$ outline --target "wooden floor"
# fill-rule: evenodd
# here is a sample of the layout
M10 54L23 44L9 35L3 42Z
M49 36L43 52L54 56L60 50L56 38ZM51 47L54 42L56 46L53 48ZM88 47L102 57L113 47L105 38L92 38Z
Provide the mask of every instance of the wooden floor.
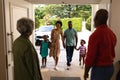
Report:
M82 68L79 64L79 52L75 50L74 52L73 59L71 65L70 70L66 70L67 66L66 65L66 54L65 50L61 50L61 53L60 54L58 66L59 70L55 71L57 70L54 70L54 62L53 58L48 56L47 59L47 67L45 68L41 68L42 76L43 76L43 80L50 80L50 77L79 77L82 79L80 80L85 80L83 78L84 68ZM41 62L41 56L39 56L40 62ZM41 63L39 64L41 65ZM38 52L39 54L39 51Z

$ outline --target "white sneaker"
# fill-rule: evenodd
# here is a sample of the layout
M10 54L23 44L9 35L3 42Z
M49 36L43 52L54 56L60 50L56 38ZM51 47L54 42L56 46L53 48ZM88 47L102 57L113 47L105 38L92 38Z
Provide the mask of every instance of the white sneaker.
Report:
M56 70L60 70L59 69L56 65L54 69Z

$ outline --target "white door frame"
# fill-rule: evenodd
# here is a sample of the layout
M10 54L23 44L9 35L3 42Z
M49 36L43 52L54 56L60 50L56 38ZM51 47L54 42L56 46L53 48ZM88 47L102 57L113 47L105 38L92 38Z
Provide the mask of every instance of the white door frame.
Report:
M4 11L5 9L5 36L6 40L5 38L6 43L5 41L6 45L6 53L5 51L6 55L6 61L7 77L8 77L7 80L14 80L14 70L13 72L14 68L14 63L12 51L12 45L14 40L20 35L17 31L16 28L16 24L17 20L21 18L22 17L27 17L33 19L33 5L30 3L23 0L4 0L4 4L5 8ZM33 40L33 37L31 37L31 40Z
M30 13L28 13L29 16L28 17L33 19L33 11L30 9L34 9L31 7L31 4L24 1L22 2L25 3L23 4L21 3L22 0L1 0L0 2L0 6L1 4L2 6L0 10L1 11L0 16L2 16L1 19L2 17L2 22L1 20L0 25L4 26L2 27L0 27L0 32L2 32L1 35L2 35L1 37L2 39L0 40L0 44L4 46L0 46L1 49L0 54L1 56L2 54L2 58L0 58L0 60L3 65L1 67L1 63L0 66L0 80L13 80L13 78L9 78L9 75L7 79L7 75L6 77L7 73L6 68L7 70L9 66L13 66L13 61L12 63L8 63L6 57L7 58L8 58L7 55L11 55L10 59L12 60L12 51L11 47L12 47L11 43L13 42L13 34L14 36L13 29L11 27L13 26L11 25L15 25L11 23L11 20L14 20L10 17L12 17L11 14L10 9L11 11L11 5L12 7L17 5L22 6L27 8L29 4L29 7L29 9L28 7ZM25 4L28 4L27 6L25 5L23 5ZM4 11L2 10L5 10L5 13L3 13ZM6 65L6 62L9 64ZM4 1L4 5L3 3ZM5 9L4 7L5 5ZM31 40L33 40L32 38Z

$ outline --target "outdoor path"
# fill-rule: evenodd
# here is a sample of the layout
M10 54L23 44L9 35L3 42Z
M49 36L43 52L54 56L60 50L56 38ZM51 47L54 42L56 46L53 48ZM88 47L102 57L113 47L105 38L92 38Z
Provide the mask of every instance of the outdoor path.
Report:
M58 71L54 70L54 62L53 58L48 56L47 59L47 67L45 68L41 68L42 75L44 80L50 80L50 77L80 77L81 79L82 80L83 80L84 67L82 68L79 64L79 51L74 50L73 59L71 65L70 70L66 70L67 66L66 65L66 53L64 48L62 51L61 49L61 53L60 53L58 66L59 70ZM40 64L41 66L41 56L38 54L39 56ZM39 50L36 51L39 53Z
M66 52L64 48L62 46L62 42L60 46L61 46L61 51L60 53L58 65L59 69L58 71L54 70L54 62L53 58L48 56L47 59L47 66L46 68L42 68L41 70L43 78L43 80L50 80L50 77L53 77L51 76L56 77L79 77L82 79L80 80L85 80L83 79L84 67L82 68L79 64L79 51L75 50L74 49L73 59L72 57L73 61L72 59L70 70L66 70L67 66L66 65ZM86 45L85 45L87 48L88 42L88 41L90 34L92 33L87 30L85 30L81 32L78 32L78 43L77 48L80 44L80 40L83 39L86 41ZM40 64L41 66L41 57L39 53L39 47L36 47L36 49L38 53Z

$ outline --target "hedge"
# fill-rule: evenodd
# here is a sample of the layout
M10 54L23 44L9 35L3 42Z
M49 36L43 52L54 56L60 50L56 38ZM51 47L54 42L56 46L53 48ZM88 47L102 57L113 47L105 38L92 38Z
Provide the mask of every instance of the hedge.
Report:
M86 29L90 31L91 31L91 15L86 21Z
M65 18L63 19L59 19L61 20L63 25L62 28L63 31L68 28L68 21L70 21L71 19L73 26L73 28L77 30L77 31L81 31L82 27L82 18ZM54 25L57 19L49 19L50 25ZM40 25L41 26L45 25L45 20L43 19L39 19Z

